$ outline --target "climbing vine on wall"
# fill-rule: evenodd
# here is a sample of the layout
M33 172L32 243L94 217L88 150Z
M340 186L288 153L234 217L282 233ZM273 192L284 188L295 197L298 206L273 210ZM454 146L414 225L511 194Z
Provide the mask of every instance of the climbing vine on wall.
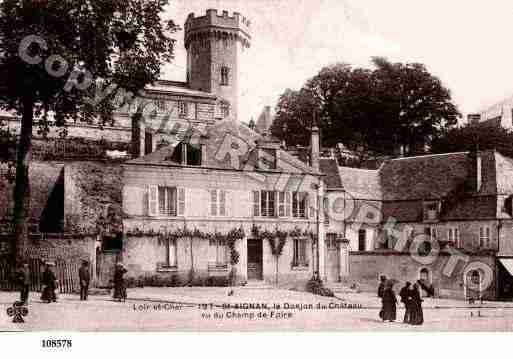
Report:
M287 237L293 237L310 236L311 238L315 238L315 233L307 231L302 231L297 227L292 230L288 231L281 230L277 228L273 231L263 230L257 226L253 226L251 231L253 238L261 240L267 240L269 244L271 249L271 253L275 256L281 256L284 247L286 242Z
M159 231L155 231L151 229L148 231L142 231L136 228L134 230L127 232L126 237L157 237L159 244L163 244L169 240L175 240L189 238L197 238L207 240L212 240L224 242L228 247L230 251L230 264L235 266L239 261L240 255L235 246L236 241L244 238L245 234L243 228L235 228L226 233L221 233L216 231L212 232L204 232L196 228L192 229L184 228L178 228L173 230Z

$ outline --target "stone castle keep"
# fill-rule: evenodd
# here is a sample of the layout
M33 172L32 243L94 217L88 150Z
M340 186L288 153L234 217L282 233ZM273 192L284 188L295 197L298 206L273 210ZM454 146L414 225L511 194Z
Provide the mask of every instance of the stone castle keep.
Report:
M133 128L131 117L134 108L124 106L114 113L114 124L101 127L95 124L73 123L68 124L68 142L79 138L88 141L104 140L112 144L110 149L125 150L132 153L135 157L150 153L162 144L173 143L191 125L201 127L209 125L223 119L239 120L238 111L240 59L250 46L250 21L235 11L231 16L227 11L219 12L211 8L202 16L189 15L184 25L184 40L187 56L186 82L175 81L163 79L149 85L137 96L149 102L144 112L154 115L142 128ZM73 144L57 146L51 145L52 149L48 151L60 158L78 156L83 159L83 145L71 155ZM19 128L18 118L12 114L0 111L0 117L12 131L17 132ZM169 128L163 130L159 127L164 117L168 117ZM58 129L54 128L49 135L53 138L58 138ZM135 152L131 150L134 141L138 142ZM54 147L61 147L62 151L56 151ZM39 148L36 143L36 156Z
M238 120L239 74L239 59L250 45L251 38L250 33L250 21L236 12L230 17L225 10L220 16L216 10L209 9L205 16L195 17L193 13L189 15L185 24L185 47L187 51L187 82L191 89L213 93L226 101L230 108L231 118Z

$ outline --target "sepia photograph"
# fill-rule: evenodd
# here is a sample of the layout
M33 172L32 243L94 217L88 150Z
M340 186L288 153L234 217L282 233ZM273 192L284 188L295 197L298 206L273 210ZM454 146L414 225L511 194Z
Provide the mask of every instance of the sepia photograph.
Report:
M402 333L437 332L509 332L513 330L513 77L510 42L513 3L504 1L304 0L2 0L0 8L0 337L40 332L39 348L71 349L71 336L46 333L251 332L358 332Z

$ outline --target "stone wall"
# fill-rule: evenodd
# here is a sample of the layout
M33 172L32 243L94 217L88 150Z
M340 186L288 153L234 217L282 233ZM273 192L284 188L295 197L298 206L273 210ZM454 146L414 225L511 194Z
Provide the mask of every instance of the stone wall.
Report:
M122 222L121 215L121 205L122 169L120 165L115 163L91 162L74 162L66 165L64 177L65 187L65 227L67 231L80 232L95 232L99 226L106 230L116 231L121 229Z
M45 235L33 236L30 244L28 248L28 254L30 258L37 258L45 261L66 260L74 261L87 260L94 266L95 260L96 236L57 235L53 235L49 236Z
M349 257L349 263L350 273L348 277L344 279L348 285L355 285L363 291L377 292L380 275L385 275L389 278L395 279L399 281L395 288L397 292L406 281L414 282L420 278L420 269L427 268L430 274L430 279L435 289L436 296L464 299L464 274L468 268L464 262L460 261L450 276L443 274L449 259L449 255L441 254L431 265L425 265L414 260L409 253L392 253L370 252L368 253L361 252L357 253L351 253ZM495 278L496 278L496 265L494 256L484 256L469 256L469 263L478 262L484 263L492 269ZM495 279L487 291L483 293L483 298L490 299L496 299L496 285Z

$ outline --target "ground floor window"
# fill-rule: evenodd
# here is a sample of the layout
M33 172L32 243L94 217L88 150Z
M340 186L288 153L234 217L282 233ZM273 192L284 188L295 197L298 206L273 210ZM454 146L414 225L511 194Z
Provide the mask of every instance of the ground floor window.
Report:
M225 266L227 263L227 248L226 244L224 240L212 239L209 242L212 261L217 266Z
M358 251L365 251L366 249L366 230L364 229L360 229L358 232Z
M461 248L460 237L459 229L456 227L452 227L448 229L448 241L452 243L457 248Z
M293 241L293 266L308 266L307 257L307 240L304 238L294 238Z
M176 267L177 265L177 243L176 239L167 239L166 242L166 259L165 266L168 267Z

